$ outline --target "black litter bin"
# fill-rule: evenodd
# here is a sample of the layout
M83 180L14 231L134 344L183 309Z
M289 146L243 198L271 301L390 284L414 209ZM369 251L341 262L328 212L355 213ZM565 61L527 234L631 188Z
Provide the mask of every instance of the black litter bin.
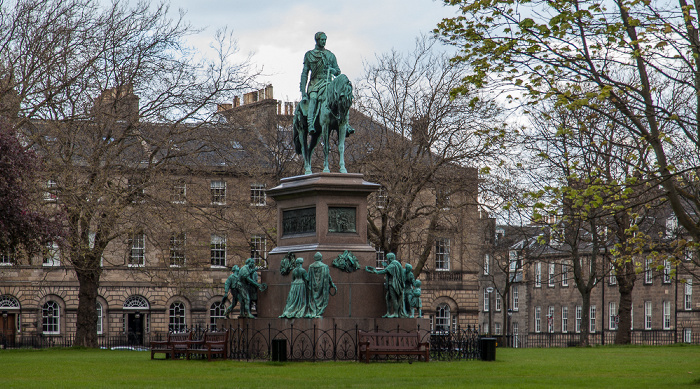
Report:
M495 361L496 351L496 338L479 338L480 348L480 355L482 361Z
M271 357L272 361L281 362L287 362L287 344L285 339L273 339L271 343L272 350L271 351Z

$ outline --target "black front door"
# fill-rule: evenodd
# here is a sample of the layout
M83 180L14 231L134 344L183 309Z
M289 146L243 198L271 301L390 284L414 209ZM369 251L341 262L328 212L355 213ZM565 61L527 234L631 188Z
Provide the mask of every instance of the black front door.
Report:
M143 343L144 314L136 313L129 313L127 319L128 341L129 345L136 345L140 346L144 344Z

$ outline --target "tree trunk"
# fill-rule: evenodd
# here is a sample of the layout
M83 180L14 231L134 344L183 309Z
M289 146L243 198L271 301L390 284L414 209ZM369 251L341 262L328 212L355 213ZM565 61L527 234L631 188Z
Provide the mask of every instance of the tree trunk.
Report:
M589 338L590 330L590 291L587 293L581 293L582 297L582 302L581 325L581 331L579 339L581 347L588 347L590 344Z
M88 270L76 270L79 286L76 336L74 345L91 348L98 348L97 327L97 320L98 320L96 307L100 275L100 271Z
M632 293L636 277L634 270L634 265L631 261L627 261L622 267L622 271L618 272L616 278L618 282L619 302L619 306L618 310L619 320L617 332L615 338L615 344L631 344L631 327Z

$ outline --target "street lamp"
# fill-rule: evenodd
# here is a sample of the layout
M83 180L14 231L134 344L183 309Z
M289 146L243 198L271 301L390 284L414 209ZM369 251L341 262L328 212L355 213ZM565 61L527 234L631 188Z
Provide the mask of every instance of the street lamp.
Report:
M489 317L489 325L488 330L489 328L488 334L489 336L492 332L492 297L492 293L494 289L493 287L487 287L486 290L488 294Z

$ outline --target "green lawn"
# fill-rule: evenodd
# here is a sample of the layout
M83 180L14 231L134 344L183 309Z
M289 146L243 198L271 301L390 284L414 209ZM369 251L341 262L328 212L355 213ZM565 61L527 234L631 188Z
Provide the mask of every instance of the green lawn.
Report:
M700 346L677 345L664 347L610 347L554 349L498 349L495 362L472 361L416 363L394 362L364 364L355 362L275 363L269 362L150 360L149 352L67 349L25 350L0 350L0 388L122 387L205 388L243 388L272 387L277 388L298 387L312 389L323 387L343 388L348 387L389 387L550 388L586 387L597 388L700 388Z

